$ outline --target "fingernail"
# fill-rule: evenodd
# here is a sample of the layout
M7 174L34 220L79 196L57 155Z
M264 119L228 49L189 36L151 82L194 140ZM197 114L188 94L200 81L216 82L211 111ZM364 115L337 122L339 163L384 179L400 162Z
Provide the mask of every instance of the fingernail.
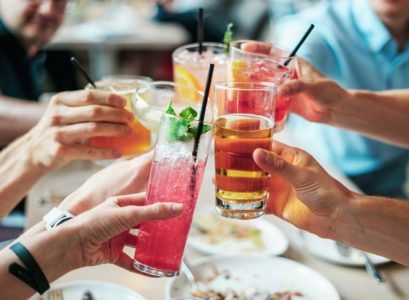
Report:
M260 149L257 149L257 150L259 154L258 154L260 158L262 163L266 164L270 164L271 162L270 156L269 153L264 150Z
M113 153L114 157L117 157L118 158L122 156L123 155L121 151L116 149L112 151L114 152Z
M131 121L134 119L134 114L129 112L128 113L127 118L130 122Z
M180 213L183 209L183 204L178 203L174 203L173 205L172 203L172 210L173 214L177 214Z
M118 95L117 101L117 105L120 107L124 107L126 104L126 100L123 98L119 96Z

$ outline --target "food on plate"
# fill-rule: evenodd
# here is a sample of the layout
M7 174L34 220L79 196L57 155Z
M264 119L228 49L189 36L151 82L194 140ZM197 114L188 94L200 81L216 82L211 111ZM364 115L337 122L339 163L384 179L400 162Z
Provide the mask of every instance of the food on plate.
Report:
M266 291L261 291L254 289L248 289L241 293L228 289L223 292L212 290L205 291L201 290L196 291L191 294L198 299L213 300L288 300L305 299L302 294L298 291L286 291L270 293Z
M262 234L261 230L250 223L246 223L234 220L225 219L218 216L214 213L207 213L209 214L199 215L194 219L191 234L194 237L198 237L206 243L212 245L216 245L229 242L230 241L247 243L243 246L247 253L256 252L260 252L266 249L266 246L262 238Z

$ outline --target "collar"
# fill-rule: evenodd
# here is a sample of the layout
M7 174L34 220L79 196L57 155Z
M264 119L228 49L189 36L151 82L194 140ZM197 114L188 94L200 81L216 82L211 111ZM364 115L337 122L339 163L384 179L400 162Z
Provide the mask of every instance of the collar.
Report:
M362 34L364 38L372 51L377 52L382 50L389 43L394 41L391 35L388 30L373 9L368 0L351 0L351 4L354 21L358 29Z

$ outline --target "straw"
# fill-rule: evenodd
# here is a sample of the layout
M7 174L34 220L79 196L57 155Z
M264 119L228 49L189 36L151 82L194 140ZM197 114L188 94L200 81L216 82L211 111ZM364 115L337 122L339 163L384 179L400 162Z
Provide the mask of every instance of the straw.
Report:
M308 29L303 36L296 46L290 54L288 59L284 62L284 66L286 66L290 63L292 59L296 54L299 49L308 37L313 29L315 28L314 24L310 24L309 28Z
M205 90L204 91L204 95L200 112L198 124L197 131L195 138L193 152L192 151L192 155L195 159L197 156L200 139L200 137L202 133L203 125L208 98L210 90L211 83L214 69L214 64L210 64L209 68L208 73Z
M204 30L204 23L203 8L199 8L198 10L197 17L197 35L199 48L198 49L199 54L201 55L203 51Z
M75 57L71 57L71 62L80 72L88 82L89 83L96 89L97 87L95 83L91 78L84 68Z

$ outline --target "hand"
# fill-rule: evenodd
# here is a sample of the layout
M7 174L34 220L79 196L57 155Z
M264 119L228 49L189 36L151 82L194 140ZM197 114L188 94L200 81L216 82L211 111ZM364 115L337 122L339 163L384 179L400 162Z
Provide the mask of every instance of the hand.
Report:
M297 114L310 121L329 124L335 113L337 113L338 107L343 102L342 100L352 97L350 93L341 87L335 82L326 78L311 65L303 59L297 58L297 67L296 71L298 79L288 81L279 87L278 92L278 96L283 97L291 97L289 110Z
M116 162L90 177L80 188L65 198L60 205L61 209L69 211L75 215L88 210L96 206L106 199L112 196L137 193L145 191L148 182L153 156L153 151L130 160L124 160Z
M132 258L123 252L124 245L135 247L137 237L129 233L130 229L145 221L152 220L166 219L174 217L180 214L183 210L183 205L174 203L158 203L151 205L143 206L145 199L145 194L134 194L109 198L104 202L96 207L72 219L61 225L61 229L69 230L74 236L73 250L69 253L76 253L78 263L77 267L91 266L101 264L110 263L115 264L127 270L134 271Z
M278 188L272 185L269 189L274 189L278 193L277 197L271 197L267 206L267 213L274 214L284 219L298 227L316 234L322 237L332 237L334 225L341 220L354 194L337 181L327 174L325 170L307 153L299 149L287 146L277 142L273 142L273 153L262 149L256 149L253 155L255 162L264 170L275 176L280 176L290 185L290 189L286 189L286 184ZM289 195L282 198L278 192L282 189L284 194Z
M297 57L295 60L295 79L287 81L278 88L278 96L283 97L291 97L289 109L292 112L297 114L310 121L324 123L330 123L333 115L336 111L341 100L351 96L349 92L341 87L336 83L325 77L309 63L302 59ZM274 47L271 43L261 42L250 42L243 45L242 49L247 52L258 53L273 56L283 56L282 51Z
M34 165L40 165L49 170L60 167L75 159L115 159L122 155L118 150L109 148L99 148L88 146L87 143L90 138L98 136L123 136L131 133L132 129L126 124L135 117L124 109L126 101L123 97L107 92L95 90L83 90L85 91L66 92L55 95L51 100L43 116L37 125L28 133L29 137L29 142L28 146Z

